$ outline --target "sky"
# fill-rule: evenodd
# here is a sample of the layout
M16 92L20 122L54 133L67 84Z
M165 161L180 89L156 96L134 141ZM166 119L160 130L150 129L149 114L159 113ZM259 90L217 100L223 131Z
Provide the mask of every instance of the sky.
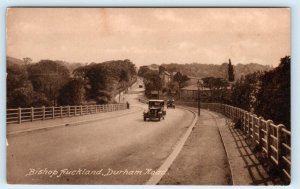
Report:
M42 59L63 60L63 61L88 63L93 62L101 62L110 60L129 59L138 66L151 64L174 63L191 63L222 64L230 58L233 64L260 63L258 64L277 66L281 58L290 54L290 9L286 8L158 8L9 8L7 12L7 42L7 55L17 58L29 57L36 62Z

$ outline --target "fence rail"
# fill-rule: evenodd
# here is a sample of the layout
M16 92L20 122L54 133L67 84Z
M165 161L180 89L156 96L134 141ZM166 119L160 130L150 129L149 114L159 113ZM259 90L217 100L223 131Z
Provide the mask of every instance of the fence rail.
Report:
M106 104L104 105L99 105L71 106L49 107L27 108L7 109L6 116L6 118L7 124L16 123L20 124L23 122L27 122L39 120L44 120L60 118L76 116L106 112L110 112L114 111L123 110L127 108L126 104Z
M266 120L261 117L246 111L240 108L224 104L218 103L201 103L201 108L208 109L222 114L235 121L240 120L241 122L241 129L247 137L248 137L255 143L260 146L263 152L266 156L270 162L280 169L289 182L291 178L291 172L290 174L291 166L291 131L287 130L285 126L281 124L275 125L272 120ZM177 104L179 104L197 107L197 102L181 102Z

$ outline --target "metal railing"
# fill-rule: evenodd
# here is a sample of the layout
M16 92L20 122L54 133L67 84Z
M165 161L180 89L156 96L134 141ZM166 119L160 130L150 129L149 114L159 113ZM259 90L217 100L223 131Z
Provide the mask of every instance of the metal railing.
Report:
M8 124L15 123L21 124L23 122L27 122L39 120L44 120L60 118L85 115L92 114L94 114L104 112L110 112L114 111L123 110L127 108L126 104L107 104L103 105L91 105L71 106L47 107L43 107L33 108L35 107L27 108L7 109L6 116L7 125Z
M272 120L266 120L261 117L237 107L219 103L201 103L201 108L207 109L213 111L220 113L235 121L240 120L241 122L241 129L247 137L248 137L255 143L260 146L263 152L270 161L274 164L282 171L286 178L290 181L291 177L291 172L290 174L291 166L291 133L285 126L281 124L275 125ZM195 107L197 107L197 102L180 102L179 104Z

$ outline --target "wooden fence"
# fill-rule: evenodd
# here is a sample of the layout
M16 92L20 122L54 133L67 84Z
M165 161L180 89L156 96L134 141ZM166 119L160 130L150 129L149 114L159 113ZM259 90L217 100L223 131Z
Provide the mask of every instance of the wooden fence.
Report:
M272 120L266 120L261 117L239 108L224 104L216 103L201 103L201 108L207 109L213 111L220 113L226 116L234 121L241 120L241 129L247 137L248 137L255 143L260 146L263 152L269 160L279 168L283 173L286 178L290 181L291 177L291 172L290 174L291 166L291 132L282 124L275 125ZM182 102L177 104L179 104L197 107L197 102Z
M83 115L99 113L104 112L110 112L114 111L123 110L127 108L126 104L107 104L103 105L99 105L71 106L49 107L27 108L7 109L6 116L6 118L7 124L14 123L19 123L40 120L44 120L60 118Z

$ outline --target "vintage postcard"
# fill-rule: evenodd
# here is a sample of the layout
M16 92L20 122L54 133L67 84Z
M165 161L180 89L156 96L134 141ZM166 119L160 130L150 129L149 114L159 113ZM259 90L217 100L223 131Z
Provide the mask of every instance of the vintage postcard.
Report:
M7 104L6 111L7 183L12 184L66 184L133 185L288 185L291 179L291 146L290 89L291 35L290 8L25 8L13 8L7 8L6 21L6 32Z

